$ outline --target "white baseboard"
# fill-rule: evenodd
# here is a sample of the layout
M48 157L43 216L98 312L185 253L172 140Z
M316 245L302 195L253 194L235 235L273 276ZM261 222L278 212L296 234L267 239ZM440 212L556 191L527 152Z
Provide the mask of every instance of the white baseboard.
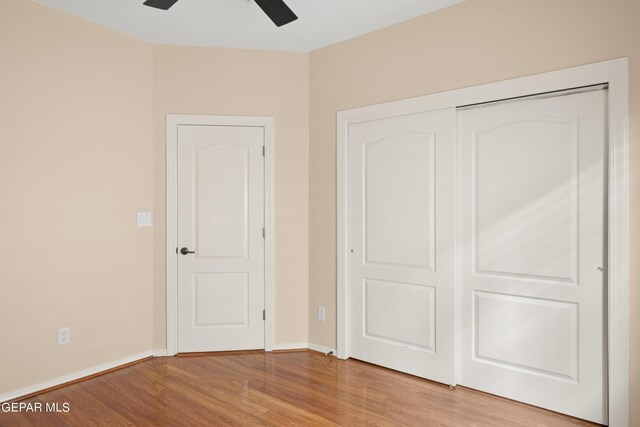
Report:
M307 347L308 349L327 354L331 352L334 357L336 354L336 350L325 347L318 345L309 343Z
M274 345L272 350L276 351L291 350L296 350L307 349L309 344L305 343L287 343L285 344L276 344Z
M336 351L332 349L314 344L308 343L288 343L286 344L278 344L274 345L273 350L277 351L290 350L298 350L307 349L327 354L331 352L335 355Z
M94 375L124 365L152 356L156 352L149 351L144 353L127 357L100 365L60 377L38 384L8 393L0 396L0 403L8 401L41 391L89 376Z
M274 344L271 350L265 348L265 352L276 351L299 350L308 349L327 354L327 353L331 352L336 353L335 350L329 349L329 348L313 344L305 343L287 343L283 344ZM154 349L152 353L153 357L168 357L173 355L168 354L167 349Z

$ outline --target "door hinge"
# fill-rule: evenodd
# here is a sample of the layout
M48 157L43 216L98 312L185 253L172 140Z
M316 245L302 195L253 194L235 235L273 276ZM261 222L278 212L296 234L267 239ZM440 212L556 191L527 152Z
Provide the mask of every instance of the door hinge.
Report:
M264 158L266 155L266 149L264 145L263 145L262 150L262 154Z
M266 310L263 309L263 320L266 320Z
M266 230L263 226L262 233L263 239L267 238L266 237Z

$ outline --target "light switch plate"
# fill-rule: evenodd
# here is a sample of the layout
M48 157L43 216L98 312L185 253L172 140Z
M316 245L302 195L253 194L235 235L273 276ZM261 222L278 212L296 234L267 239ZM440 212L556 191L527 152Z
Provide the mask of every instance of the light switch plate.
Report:
M151 227L152 225L152 217L151 212L138 212L137 215L137 226L140 227Z

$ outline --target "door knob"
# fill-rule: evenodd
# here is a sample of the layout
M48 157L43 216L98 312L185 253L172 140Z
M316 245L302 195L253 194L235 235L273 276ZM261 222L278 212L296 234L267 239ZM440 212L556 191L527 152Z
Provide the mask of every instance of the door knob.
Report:
M187 247L182 247L184 248L181 248L180 253L183 255L192 254L196 253L193 251L189 251Z

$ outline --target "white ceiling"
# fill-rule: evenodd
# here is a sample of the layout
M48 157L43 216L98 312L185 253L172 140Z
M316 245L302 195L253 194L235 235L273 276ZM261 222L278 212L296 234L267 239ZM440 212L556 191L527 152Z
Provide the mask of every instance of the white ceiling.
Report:
M464 1L460 0L284 0L297 15L300 19L278 29L252 0L181 0L166 12L142 5L145 0L35 0L41 3L149 42L163 44L289 51L310 51L348 39Z

